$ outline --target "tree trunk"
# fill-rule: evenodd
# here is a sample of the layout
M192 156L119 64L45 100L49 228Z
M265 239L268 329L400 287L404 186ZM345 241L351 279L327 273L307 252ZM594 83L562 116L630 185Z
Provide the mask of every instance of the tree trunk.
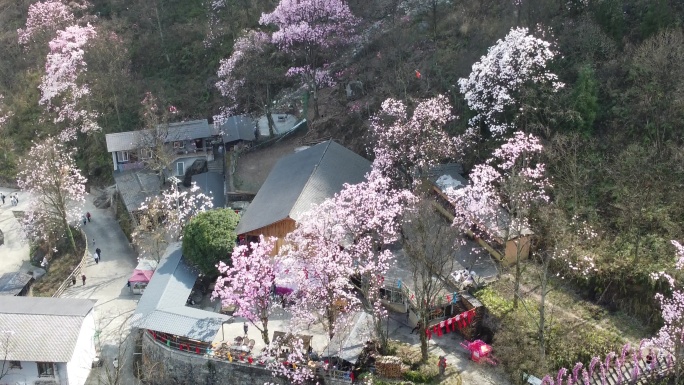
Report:
M270 137L275 137L276 134L275 129L275 125L272 114L269 107L269 109L266 114L269 129L269 133Z
M70 245L73 252L76 252L77 250L71 228L68 223L66 219L66 217L63 218L63 225L65 226L66 232L69 242Z
M261 332L262 338L265 344L268 345L270 344L268 329L268 318L262 318L261 321L263 326L263 330L261 330Z
M427 327L427 323L423 323L423 327L419 328L418 331L420 333L421 355L421 362L426 363L428 359L428 342L426 334Z

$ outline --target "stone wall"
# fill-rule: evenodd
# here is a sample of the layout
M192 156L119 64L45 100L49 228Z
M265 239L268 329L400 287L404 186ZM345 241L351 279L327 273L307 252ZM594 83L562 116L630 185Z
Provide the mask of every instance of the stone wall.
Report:
M286 385L288 382L282 379L273 377L270 371L261 366L243 363L211 359L204 356L185 352L170 348L154 340L148 333L144 332L142 338L142 378L150 385L166 385L170 384L181 385L199 384L208 385L262 385L267 383ZM350 385L352 381L324 376L326 377L317 377L316 381L322 385Z
M217 384L254 385L262 385L268 382L279 384L285 384L285 382L272 376L271 372L263 367L248 364L232 363L226 361L211 359L206 357L169 348L153 340L148 333L143 333L142 344L142 356L143 360L142 376L151 383L166 384L203 384L210 385Z

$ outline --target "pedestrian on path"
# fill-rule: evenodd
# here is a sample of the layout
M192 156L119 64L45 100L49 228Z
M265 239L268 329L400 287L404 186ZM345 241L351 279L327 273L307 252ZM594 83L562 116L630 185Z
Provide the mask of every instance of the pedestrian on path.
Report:
M90 212L87 212L86 215L87 221L90 222L91 220L91 216Z
M100 248L96 248L95 252L96 252L98 259L101 259L101 250Z
M83 287L84 286L86 282L86 275L84 274L82 274L81 278L82 280L83 285L82 283Z
M245 322L244 321L243 327L245 336L249 335L248 334L248 324Z
M95 244L95 238L93 238L92 241L92 245L94 248Z
M412 329L410 334L413 334L414 331L418 331L418 333L420 333L423 325L421 320L419 320L414 328Z
M438 366L439 368L439 372L440 376L444 376L446 367L447 365L446 361L446 357L442 356L439 356Z
M5 195L2 193L0 193L0 198L2 202L2 205L4 205L5 201Z
M72 277L72 286L75 286L76 284L76 279L75 275L73 276Z
M99 257L97 253L95 253L94 252L93 257L97 265L99 262Z
M86 224L86 216L84 216L86 215L82 216L82 220L84 227Z

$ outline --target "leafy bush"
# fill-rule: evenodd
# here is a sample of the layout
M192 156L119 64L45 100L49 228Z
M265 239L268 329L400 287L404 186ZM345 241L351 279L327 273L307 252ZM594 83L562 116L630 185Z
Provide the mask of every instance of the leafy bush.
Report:
M189 222L184 228L182 249L185 257L207 275L214 276L218 274L216 265L220 260L230 264L230 258L236 239L235 229L240 217L231 209L218 209L200 213Z

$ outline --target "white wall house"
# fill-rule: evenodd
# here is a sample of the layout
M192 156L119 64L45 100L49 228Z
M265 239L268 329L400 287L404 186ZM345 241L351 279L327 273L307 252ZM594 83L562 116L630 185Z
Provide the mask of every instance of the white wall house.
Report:
M157 131L149 130L143 130L106 134L105 138L108 152L111 153L114 171L124 171L143 168L145 161L153 156L150 145L161 141L165 144L168 152L174 156L173 162L169 165L170 175L183 175L186 168L190 166L195 159L193 158L213 160L212 142L220 139L215 128L204 119L183 122L171 123L164 127L160 126Z
M85 384L96 355L94 340L95 333L94 306L96 300L63 298L23 297L0 296L0 385L81 385Z

